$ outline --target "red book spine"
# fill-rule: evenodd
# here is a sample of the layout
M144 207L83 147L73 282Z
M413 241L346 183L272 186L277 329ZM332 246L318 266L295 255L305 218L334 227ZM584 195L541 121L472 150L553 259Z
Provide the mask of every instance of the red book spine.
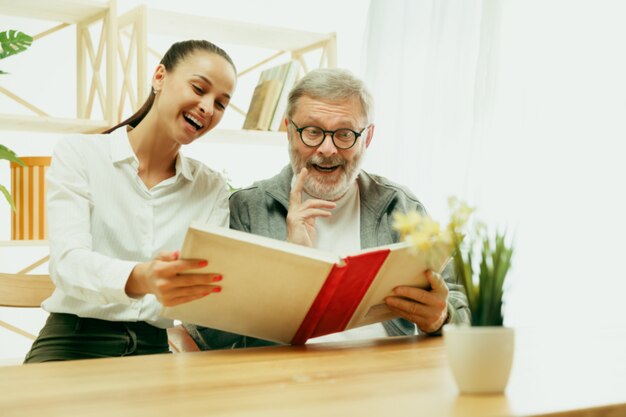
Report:
M347 325L387 257L390 251L388 249L347 257L343 266L334 266L291 342L293 344L304 344L310 338L320 336L345 330Z

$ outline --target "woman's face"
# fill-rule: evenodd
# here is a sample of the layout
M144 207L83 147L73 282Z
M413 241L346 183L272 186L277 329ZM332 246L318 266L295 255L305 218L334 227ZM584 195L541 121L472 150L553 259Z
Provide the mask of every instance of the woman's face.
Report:
M216 54L199 50L189 55L182 60L169 72L161 65L156 69L152 82L153 87L159 92L152 108L157 111L157 122L159 130L166 134L181 145L191 143L217 125L222 118L233 94L236 83L236 74L231 64L222 57Z

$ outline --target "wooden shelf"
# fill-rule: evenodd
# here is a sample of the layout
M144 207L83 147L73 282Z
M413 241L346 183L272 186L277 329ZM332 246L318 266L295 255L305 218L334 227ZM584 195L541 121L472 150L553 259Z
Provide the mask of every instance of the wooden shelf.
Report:
M234 21L153 9L147 8L148 33L167 35L185 38L193 38L208 39L219 44L228 43L285 51L294 51L310 45L328 41L333 38L334 34L316 33Z
M108 122L101 120L62 118L43 116L28 116L22 115L0 114L0 130L32 131L62 133L94 133L102 131L110 126Z
M199 139L199 142L205 142L221 144L233 144L254 145L258 145L284 147L287 145L287 132L260 131L229 129L216 129L211 131Z
M41 246L48 246L48 240L0 240L0 247L19 247L24 246L22 247Z
M0 0L0 10L2 15L9 15L62 22L67 23L78 23L96 14L104 12L109 9L109 2L105 1L91 0L57 0L53 1L31 0Z
M84 119L59 118L49 117L16 115L0 114L0 130L29 131L34 131L60 133L98 133L110 127L106 121L96 121ZM211 131L199 139L199 142L204 142L224 144L265 145L282 147L286 146L287 142L286 132L240 130L238 129L216 129Z

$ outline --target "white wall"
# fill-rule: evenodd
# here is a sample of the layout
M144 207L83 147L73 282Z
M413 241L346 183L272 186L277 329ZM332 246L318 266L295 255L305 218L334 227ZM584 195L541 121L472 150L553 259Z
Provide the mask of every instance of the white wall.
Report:
M375 88L394 96L399 72L405 88L398 95L404 107L378 101L377 136L371 148L370 162L378 162L377 169L411 187L437 219L446 220L445 197L456 194L478 207L477 215L491 226L506 227L515 237L515 249L505 321L513 326L573 326L578 333L592 332L602 327L623 328L626 324L622 299L626 289L626 272L621 264L626 232L626 194L624 190L626 143L626 56L623 43L626 38L626 2L615 0L513 0L503 1L405 0L420 12L407 23L406 59L397 47ZM483 44L496 65L477 66L471 29L475 29L472 9L482 4L502 6L499 30L492 49ZM389 26L380 28L375 38L382 47L383 56L388 56L382 37L394 31L396 18ZM390 7L381 0L380 7L389 14ZM373 62L367 70L378 67Z
M626 3L618 0L549 0L505 2L501 39L500 90L496 104L494 133L484 145L487 160L493 160L493 170L484 172L482 189L484 202L489 201L494 214L502 218L506 215L516 227L517 253L514 277L515 290L509 306L511 319L520 325L573 326L583 334L604 327L625 328L626 320L622 303L626 284L626 274L621 264L626 232L624 179L626 175L625 155L626 65L623 42L626 36Z

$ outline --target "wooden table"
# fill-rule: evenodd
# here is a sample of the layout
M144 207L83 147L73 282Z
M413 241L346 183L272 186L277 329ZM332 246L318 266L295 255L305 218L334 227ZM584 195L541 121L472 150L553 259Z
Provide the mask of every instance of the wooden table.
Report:
M366 342L350 342L291 347L266 348L40 364L0 368L0 417L25 416L136 416L147 417L170 416L180 417L216 415L238 416L257 415L284 416L477 416L534 416L551 414L573 416L626 416L626 330L619 332L573 330L556 334L518 330L513 372L505 395L470 396L459 395L449 370L441 338L403 337Z

